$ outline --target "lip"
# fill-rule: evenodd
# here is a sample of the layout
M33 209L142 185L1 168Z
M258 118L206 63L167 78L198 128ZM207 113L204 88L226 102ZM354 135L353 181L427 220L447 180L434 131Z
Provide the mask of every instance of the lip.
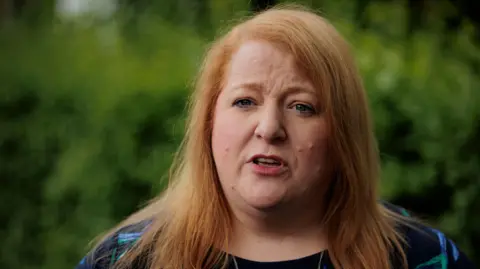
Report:
M248 160L248 163L251 167L254 173L263 176L268 176L272 177L281 175L286 172L288 168L287 167L286 161L280 157L276 155L271 155L257 154L253 156ZM280 163L280 165L276 166L270 166L260 165L253 162L255 158L269 158L274 160Z
M276 155L272 155L256 154L257 155L253 155L248 161L249 163L254 161L254 159L259 158L267 158L272 159L280 163L282 164L280 165L285 165L286 163L286 161L280 157Z

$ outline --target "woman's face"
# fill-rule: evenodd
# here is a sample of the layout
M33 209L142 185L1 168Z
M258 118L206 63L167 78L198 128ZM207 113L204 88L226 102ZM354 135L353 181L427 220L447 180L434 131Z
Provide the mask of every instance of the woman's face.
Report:
M231 206L262 210L272 209L286 203L308 203L322 195L320 188L321 175L325 168L327 138L326 121L318 98L317 89L297 68L293 56L266 42L250 41L243 44L232 57L226 76L225 85L217 100L214 115L212 142L213 156L222 188Z

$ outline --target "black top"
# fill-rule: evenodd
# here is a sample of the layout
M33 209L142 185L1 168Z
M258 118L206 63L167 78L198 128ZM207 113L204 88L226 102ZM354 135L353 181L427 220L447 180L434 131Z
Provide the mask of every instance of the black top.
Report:
M321 256L321 252L316 254L293 260L274 262L258 262L244 259L237 257L234 259L237 261L238 269L292 269L296 268L309 269L316 269L320 267L318 267ZM327 251L324 251L321 264L321 269L334 268L331 266L331 262L328 258L328 254ZM236 269L234 263L230 261L229 269Z
M427 226L419 226L420 231L406 226L401 228L400 232L404 234L408 244L406 251L408 263L410 269L474 269L476 268L468 258L459 250L454 242L445 236L442 232ZM137 224L125 227L121 229L110 238L106 240L94 251L85 256L77 266L76 269L110 269L117 260L122 257L141 236L148 227L149 222L143 222ZM312 255L297 259L275 262L258 262L235 257L239 269L317 269L321 253ZM332 269L334 268L329 258L328 251L324 251L322 261L321 269ZM387 206L405 215L408 214L405 209L395 206L389 205ZM229 269L236 269L233 259L229 264ZM140 265L136 265L134 269L148 269Z

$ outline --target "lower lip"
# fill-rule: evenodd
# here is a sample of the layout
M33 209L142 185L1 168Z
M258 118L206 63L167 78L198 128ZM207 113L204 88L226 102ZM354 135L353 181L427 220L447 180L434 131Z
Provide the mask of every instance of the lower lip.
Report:
M253 169L254 173L264 176L278 176L282 174L286 171L286 167L284 165L276 166L268 166L256 164L252 162L251 165Z

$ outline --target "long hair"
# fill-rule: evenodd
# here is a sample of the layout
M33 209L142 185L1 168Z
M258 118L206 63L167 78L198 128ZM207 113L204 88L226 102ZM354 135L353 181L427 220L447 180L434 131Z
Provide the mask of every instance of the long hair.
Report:
M232 226L231 213L219 183L212 155L211 143L213 111L217 97L222 89L228 65L231 57L242 43L249 40L261 40L273 43L294 56L298 65L315 85L323 103L323 108L331 137L329 144L329 157L332 161L333 178L330 182L326 208L325 223L329 245L328 253L336 268L391 268L392 253L398 254L406 269L406 256L403 250L404 240L396 228L403 218L378 203L379 160L364 88L348 44L326 19L305 8L296 6L277 6L254 16L238 24L212 44L206 55L198 76L195 89L190 101L186 133L171 170L169 187L158 198L123 222L119 226L135 223L147 219L152 221L148 229L136 244L117 264L117 268L127 268L135 260L142 259L151 269L210 268L219 264L227 265L227 257L222 250L228 249Z

